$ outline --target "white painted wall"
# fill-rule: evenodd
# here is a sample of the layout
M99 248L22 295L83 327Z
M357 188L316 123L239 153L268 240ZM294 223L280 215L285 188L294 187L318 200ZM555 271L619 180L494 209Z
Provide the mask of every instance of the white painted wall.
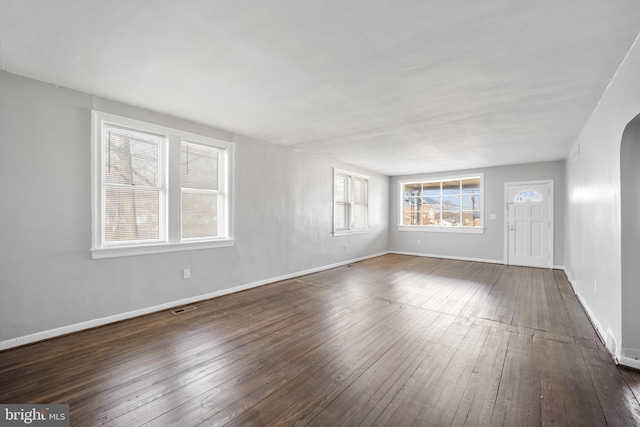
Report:
M621 145L621 198L621 262L622 334L623 354L634 359L640 359L640 312L639 308L640 298L640 247L640 113L626 128L623 134Z
M567 184L568 194L567 203L565 263L570 280L579 296L611 351L624 358L622 336L621 249L620 179L621 141L625 127L640 111L640 46L636 43L628 54L575 143L579 145L580 157L575 161L567 160ZM630 328L629 333L640 334L640 319L635 315L635 322L624 326ZM640 301L635 301L636 308Z
M77 324L134 312L269 279L383 252L388 249L388 177L282 147L234 135L230 133L9 74L0 71L0 324L0 344L10 345L16 338ZM98 260L91 259L90 129L92 108L222 139L236 143L235 204L235 235L237 242L234 247ZM333 166L370 175L370 233L339 237L332 237L332 182ZM182 268L191 268L191 280L182 279Z
M564 260L564 230L565 166L563 161L555 161L468 170L392 177L390 184L390 251L487 261L503 263L504 259L504 217L505 213L504 196L504 183L511 182L551 179L554 181L555 232L554 237L554 265L562 267ZM485 230L484 234L446 233L415 231L398 231L399 217L399 180L416 179L476 174L484 172L484 180ZM489 219L491 214L497 215L495 220Z

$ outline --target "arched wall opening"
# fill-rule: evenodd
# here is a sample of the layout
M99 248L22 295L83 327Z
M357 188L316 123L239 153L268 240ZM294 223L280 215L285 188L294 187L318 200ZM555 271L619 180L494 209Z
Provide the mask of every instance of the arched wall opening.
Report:
M640 360L640 113L626 126L623 133L620 151L620 161L621 195L620 199L621 207L621 246L622 311L622 356L627 358Z

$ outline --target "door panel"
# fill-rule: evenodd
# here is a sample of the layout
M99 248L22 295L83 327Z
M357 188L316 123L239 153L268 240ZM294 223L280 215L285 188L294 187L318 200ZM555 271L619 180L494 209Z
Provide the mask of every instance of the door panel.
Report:
M550 185L546 183L539 183L535 184L508 184L506 193L507 197L506 201L508 213L508 264L547 268L551 267L550 247L551 243L550 234L551 229L550 194Z

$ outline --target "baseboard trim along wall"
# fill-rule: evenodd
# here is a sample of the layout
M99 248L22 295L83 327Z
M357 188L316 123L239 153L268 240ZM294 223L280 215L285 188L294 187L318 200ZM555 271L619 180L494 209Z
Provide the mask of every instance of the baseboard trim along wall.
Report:
M597 334L600 340L612 357L615 363L621 365L640 370L640 361L629 358L620 355L617 341L611 329L604 329L591 309L586 301L577 290L577 285L573 279L571 273L565 269L563 269L571 286L573 291Z
M397 251L389 251L390 254L404 255L424 257L435 258L456 260L478 262L500 264L504 264L504 260L496 260L475 258L451 256L435 254L430 254L409 252Z
M620 357L619 364L626 367L632 368L638 370L640 370L640 360L633 359L625 356L621 356L623 357Z
M577 291L577 287L575 282L572 278L570 272L564 270L568 280L571 286L573 291L595 330L603 344L606 346L606 340L603 338L607 335L605 331L598 321L595 315L587 303L582 297L580 293Z
M390 252L379 253L306 270L258 281L202 295L187 298L145 308L70 325L56 328L19 337L6 340L0 342L0 351L33 343L72 333L105 325L140 316L206 300L221 296L254 288L269 284L326 270L385 255Z

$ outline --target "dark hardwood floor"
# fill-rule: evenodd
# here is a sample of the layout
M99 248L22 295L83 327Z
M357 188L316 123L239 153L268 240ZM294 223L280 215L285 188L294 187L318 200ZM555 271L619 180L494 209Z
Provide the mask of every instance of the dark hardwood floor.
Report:
M196 310L177 315L165 311L0 353L0 403L70 403L72 426L310 425L319 426L419 425L438 426L640 425L640 373L616 367L597 337L561 271L394 255L385 256L199 303Z

